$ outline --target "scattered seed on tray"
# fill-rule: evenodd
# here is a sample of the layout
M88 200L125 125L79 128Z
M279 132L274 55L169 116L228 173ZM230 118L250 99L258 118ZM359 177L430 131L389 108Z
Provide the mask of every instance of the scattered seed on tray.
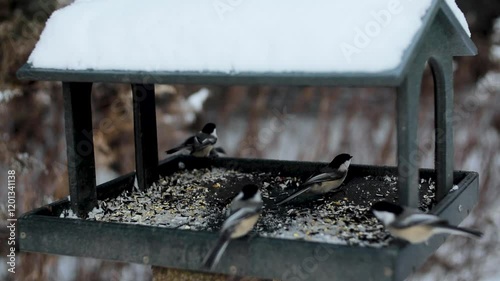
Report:
M276 174L258 172L248 173L220 168L204 168L206 169L181 170L166 177L162 177L146 191L126 191L117 197L98 201L98 207L88 214L88 220L149 225L153 226L193 230L218 231L225 219L225 209L244 184L252 182L260 185L265 205L262 215L253 232L260 236L287 239L301 239L328 243L375 247L382 247L388 245L392 239L381 224L369 211L372 204L379 200L397 201L397 179L394 175L357 177L347 180L340 192L324 195L312 201L275 207L273 203L285 197L299 187L303 179ZM421 179L419 188L421 210L428 211L435 203L435 182L431 179ZM60 217L77 218L69 209L62 213Z

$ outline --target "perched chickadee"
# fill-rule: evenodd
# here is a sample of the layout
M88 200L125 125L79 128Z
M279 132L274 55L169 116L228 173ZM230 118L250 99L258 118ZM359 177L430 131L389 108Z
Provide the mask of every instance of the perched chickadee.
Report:
M332 191L338 190L346 177L352 156L344 153L338 155L327 165L319 169L302 184L299 190L283 200L277 203L276 205L281 205L290 201L300 195L323 194Z
M205 258L203 264L203 268L212 270L217 264L231 239L234 239L242 237L249 233L257 222L263 205L263 203L259 189L256 185L250 184L244 186L241 191L233 200L229 208L229 214L220 231L220 235L218 241Z
M420 243L426 241L435 234L443 233L466 236L474 238L481 238L483 234L478 231L468 229L450 225L447 221L431 214L427 214L415 209L408 208L384 201L381 201L374 204L371 210L376 217L383 223L388 231L394 236L406 240L411 243Z
M216 126L214 123L207 123L200 132L189 138L180 145L176 147L166 151L167 154L172 154L177 152L181 150L189 150L191 155L198 157L205 157L209 156L214 146L217 141Z

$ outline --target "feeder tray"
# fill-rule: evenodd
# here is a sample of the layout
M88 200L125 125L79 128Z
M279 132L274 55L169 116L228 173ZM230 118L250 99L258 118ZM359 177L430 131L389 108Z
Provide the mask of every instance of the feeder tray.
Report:
M352 165L345 183L347 201L367 205L382 198L373 193L360 192L360 188L350 190L348 186L385 187L384 183L368 179L372 177L384 177L397 178L397 189L383 197L411 207L431 207L430 212L448 220L453 224L458 224L467 216L477 200L478 186L478 175L473 172L453 171L453 127L449 118L453 110L453 56L471 56L477 53L476 47L444 0L433 0L422 19L422 24L405 50L397 68L375 72L312 72L308 71L280 72L253 72L237 69L233 72L201 71L205 66L199 65L200 71L144 71L44 68L27 63L16 73L21 80L63 81L63 89L70 198L53 203L25 214L19 218L20 250L122 261L196 271L201 271L201 260L219 236L214 230L220 222L215 221L211 232L206 229L190 230L169 227L66 218L64 213L71 209L79 218L85 218L98 204L98 200L114 199L126 191L131 191L136 177L139 190L145 191L162 177L167 176L179 170L179 162L184 163L186 170L217 167L249 173L260 172L305 178L322 163L248 159L178 157L159 163L158 156L154 84L256 85L343 86L353 87L380 86L396 88L397 124L397 167L362 166ZM411 245L397 240L383 240L388 244L380 247L348 245L289 238L274 238L263 231L251 237L232 241L215 270L216 273L243 275L288 280L402 280L419 267L445 240L445 236L435 236L426 244ZM132 87L136 171L96 187L91 108L90 102L92 82L130 83ZM417 136L420 84L426 63L430 64L435 84L435 170L418 170ZM419 179L436 181L435 201L419 200ZM234 194L239 186L235 184L227 187L227 192ZM331 195L316 204L323 204L339 195ZM286 220L286 216L278 210L277 217ZM45 41L41 48L49 46L51 42ZM139 41L138 34L129 37ZM54 20L61 19L62 10ZM94 5L92 1L79 5ZM66 50L56 45L57 50Z
M181 268L198 271L203 258L217 239L219 234L215 231L198 231L156 226L67 218L60 218L61 213L70 208L70 202L65 199L40 208L24 215L19 219L21 234L21 246L23 251L44 252L55 254L87 257L147 264L172 268ZM340 280L402 280L421 265L445 240L446 236L437 236L431 239L428 244L411 245L397 240L391 240L389 245L380 247L364 247L315 242L302 239L280 239L260 236L258 232L253 237L234 240L230 243L216 270L222 273L291 280L300 276L293 270L294 266L303 274L307 274L309 280L331 280L332 276ZM314 169L327 163L321 163L233 158L203 159L188 157L179 157L159 165L160 175L167 176L179 170L179 162L183 162L187 170L216 167L254 173L270 173L277 176L277 171L283 176L307 177ZM454 182L458 187L432 208L431 213L441 216L454 224L458 224L467 216L477 200L478 176L473 172L458 172L454 172ZM384 167L351 165L345 187L347 201L360 200L356 193L349 192L351 185L367 182L366 178L397 176L397 169L393 167ZM97 187L98 200L102 200L119 196L124 191L133 189L134 174L132 173ZM436 175L434 170L421 169L419 177L423 179L434 179ZM373 202L382 199L374 193L364 193L366 202ZM236 193L238 188L238 184L232 186L222 187L226 193ZM293 208L308 208L315 205L299 204ZM285 214L277 212L276 217L286 219ZM381 180L380 187L391 185ZM264 198L268 204L273 200Z

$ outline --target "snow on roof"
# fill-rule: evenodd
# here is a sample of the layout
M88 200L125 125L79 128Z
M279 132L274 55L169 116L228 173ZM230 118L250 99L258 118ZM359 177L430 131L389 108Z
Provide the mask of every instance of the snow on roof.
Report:
M292 0L249 0L193 0L189 1L173 0L76 0L74 3L53 13L28 61L36 68L84 70L183 71L247 72L377 72L396 68L401 62L403 55L422 24L422 18L432 4L432 0L360 0L342 1L320 0L314 1ZM465 19L453 0L447 0L453 11L458 13L467 29Z
M467 21L465 17L465 16L457 5L455 1L456 0L446 0L446 2L462 26L463 28L469 36L470 38L471 34Z

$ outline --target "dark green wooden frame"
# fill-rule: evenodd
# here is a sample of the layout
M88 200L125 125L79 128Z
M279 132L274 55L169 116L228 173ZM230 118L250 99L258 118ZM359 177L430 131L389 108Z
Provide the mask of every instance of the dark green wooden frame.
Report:
M435 83L435 169L439 204L434 211L458 224L464 216L463 212L458 215L452 208L461 205L470 209L478 196L464 196L477 193L477 174L469 174L461 184L461 192L451 195L447 194L453 184L453 130L451 122L448 118L453 112L453 77L452 56L468 56L477 54L476 48L444 0L434 0L424 19L424 24L404 54L400 65L395 69L377 73L257 73L171 72L95 71L91 70L79 71L35 68L26 63L18 72L18 78L28 80L62 81L65 101L65 112L69 181L72 210L82 217L95 206L97 196L90 105L91 85L96 82L131 83L133 91L136 170L139 188L145 189L158 178L157 134L156 130L154 84L240 84L322 86L347 86L352 87L375 86L395 87L397 91L397 114L398 166L397 171L400 203L414 207L418 205L418 165L417 136L420 87L422 75L427 62L431 67ZM21 249L42 252L77 255L134 262L140 262L132 251L136 250L147 251L148 247L137 249L131 244L138 242L125 237L137 232L151 239L150 250L160 248L159 241L172 248L173 253L177 248L164 237L179 239L185 253L191 253L190 247L214 239L214 235L185 232L181 235L174 231L152 227L120 225L61 219L39 216L37 212L32 212L20 218L21 230L27 236L21 242ZM354 266L343 262L351 260L366 266L366 276L378 276L373 271L383 265L394 272L388 280L399 280L409 272L407 266L420 264L421 257L427 257L443 239L437 238L428 246L407 246L382 250L326 245L342 251L332 255L330 266L325 266L325 273L318 273L316 280L323 280L321 276L349 277ZM244 248L259 243L261 251L242 272L259 276L259 271L277 272L285 269L283 262L264 258L265 254L288 257L290 266L311 254L304 241L273 240L272 245L258 238L248 245L237 242L238 247ZM197 270L197 265L181 256L161 262L159 257L150 259L157 254L151 253L149 260L155 260L154 264ZM94 246L77 251L72 248L70 242L85 239ZM116 240L116 247L102 255L96 241L108 244ZM107 241L95 236L96 232L84 231L98 227L110 235ZM45 224L50 225L58 239L52 241ZM79 232L67 228L70 224L86 226ZM415 262L412 258L397 260L402 256L417 254ZM293 256L289 250L295 248L303 254ZM87 233L92 236L85 238L77 233ZM263 244L270 248L265 253ZM121 248L131 252L127 255ZM36 242L46 247L36 246ZM345 265L338 268L335 264ZM169 249L166 245L160 249ZM281 266L272 266L281 262Z
M59 214L71 204L65 199L25 214L19 220L21 250L56 254L97 258L200 271L202 259L219 235L213 232L184 230L127 224L60 218ZM221 273L234 274L231 269L236 269L238 274L283 280L313 280L317 281L344 280L402 280L419 267L445 240L446 236L438 236L430 240L429 244L410 245L396 240L390 246L382 248L368 248L312 242L258 237L236 240L231 243L216 270ZM181 160L188 169L208 167L226 167L245 171L274 172L279 171L284 175L291 175L305 177L313 170L326 163L232 158L204 159L189 157L178 157L159 164L159 172L165 176L178 170L178 164ZM448 194L433 208L432 213L437 214L455 224L460 223L469 213L477 200L478 192L478 175L473 172L455 171L454 182L459 186L458 190ZM124 190L130 190L133 184L135 172L101 185L97 189L98 199L114 198ZM397 175L396 167L381 167L354 165L350 169L348 179L370 176ZM420 176L427 179L436 177L435 170L420 170ZM297 279L301 275L307 278Z

